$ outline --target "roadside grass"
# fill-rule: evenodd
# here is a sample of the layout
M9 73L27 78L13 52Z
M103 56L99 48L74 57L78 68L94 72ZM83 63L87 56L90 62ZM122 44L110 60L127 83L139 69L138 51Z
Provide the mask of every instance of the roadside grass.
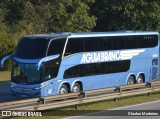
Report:
M153 101L160 100L160 92L153 92L155 93L151 93L149 97L147 94L133 96L120 98L119 97L117 101L112 100L108 100L95 102L84 104L78 106L78 109L76 109L76 106L73 106L62 108L57 109L53 110L47 110L43 112L42 113L43 116L41 117L24 117L23 118L40 119L57 119L67 117L69 117L65 115L73 116L78 115L83 115L89 113L96 112L100 111L107 110L115 108L120 107L131 105L133 105L141 103L149 102ZM21 119L22 117L14 117L14 119ZM5 119L9 119L7 118L2 118ZM58 116L55 116L56 115Z
M0 71L0 84L9 82L11 77L11 72L9 71Z

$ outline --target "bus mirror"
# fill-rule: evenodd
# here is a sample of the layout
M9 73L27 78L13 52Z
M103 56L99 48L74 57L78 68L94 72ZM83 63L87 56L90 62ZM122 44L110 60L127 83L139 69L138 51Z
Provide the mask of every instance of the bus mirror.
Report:
M7 56L6 56L0 60L0 68L4 68L4 62L8 59L13 57L13 55L9 55Z

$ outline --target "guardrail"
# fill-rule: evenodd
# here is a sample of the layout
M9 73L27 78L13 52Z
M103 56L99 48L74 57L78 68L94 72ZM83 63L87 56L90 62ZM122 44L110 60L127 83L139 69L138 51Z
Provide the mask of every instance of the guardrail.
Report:
M85 91L77 93L72 93L61 95L52 96L40 98L27 99L25 100L15 101L3 103L0 103L0 110L43 110L56 108L74 105L77 105L92 102L105 100L110 99L116 99L121 97L137 95L142 94L147 94L151 93L155 91L160 91L160 81L153 81L155 82L136 84L132 85L128 85L124 86L107 88L94 90L89 91Z

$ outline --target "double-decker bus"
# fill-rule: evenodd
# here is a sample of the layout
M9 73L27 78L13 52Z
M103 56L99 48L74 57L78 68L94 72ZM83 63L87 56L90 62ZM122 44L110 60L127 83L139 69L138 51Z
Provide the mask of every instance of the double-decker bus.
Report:
M2 68L5 60L12 57L13 61L12 65L11 82L11 90L12 94L19 96L39 97L46 96L61 94L66 94L66 93L83 91L109 87L125 85L146 82L150 82L158 79L159 59L159 53L158 32L127 31L122 31L120 32L102 32L80 33L60 33L29 35L22 38L17 45L15 54L4 57L1 61Z

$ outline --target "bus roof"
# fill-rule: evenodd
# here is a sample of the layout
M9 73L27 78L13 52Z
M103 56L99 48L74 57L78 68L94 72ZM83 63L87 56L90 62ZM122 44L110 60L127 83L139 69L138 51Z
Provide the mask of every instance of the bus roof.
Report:
M38 38L36 37L50 39L54 38L65 37L71 38L86 37L93 37L98 36L96 37L107 36L121 36L136 35L159 35L159 33L158 32L150 31L116 31L112 32L81 32L77 33L67 32L58 32L47 34L37 34L25 36L27 37Z

